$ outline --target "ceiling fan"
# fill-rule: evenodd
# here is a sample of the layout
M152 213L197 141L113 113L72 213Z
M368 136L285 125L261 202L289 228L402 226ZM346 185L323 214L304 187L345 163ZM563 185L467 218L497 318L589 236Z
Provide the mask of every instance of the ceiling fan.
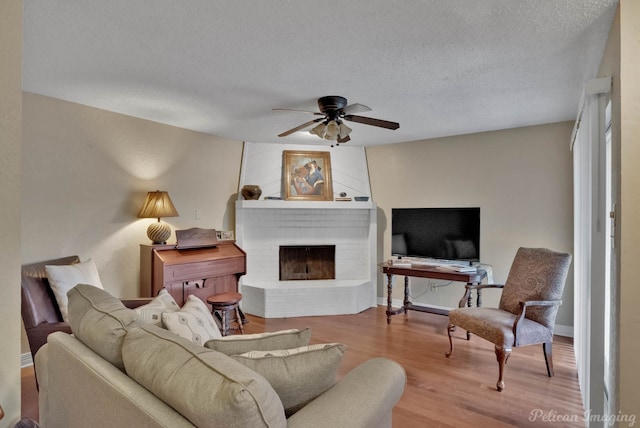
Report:
M364 105L356 103L347 105L347 99L341 96L325 96L317 100L320 112L301 110L278 108L272 109L275 111L294 111L314 114L322 117L312 120L282 133L277 136L284 137L318 123L310 132L322 138L330 140L334 140L338 143L347 143L350 139L349 134L352 130L347 125L343 123L343 120L394 130L399 128L399 123L357 115L353 114L372 110Z

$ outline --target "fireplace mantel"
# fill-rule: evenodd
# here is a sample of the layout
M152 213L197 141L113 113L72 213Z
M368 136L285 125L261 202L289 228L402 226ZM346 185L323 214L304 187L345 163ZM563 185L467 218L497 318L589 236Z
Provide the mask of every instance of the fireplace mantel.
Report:
M367 209L371 209L375 206L372 201L338 201L297 201L275 200L238 200L236 204L236 208L245 209Z

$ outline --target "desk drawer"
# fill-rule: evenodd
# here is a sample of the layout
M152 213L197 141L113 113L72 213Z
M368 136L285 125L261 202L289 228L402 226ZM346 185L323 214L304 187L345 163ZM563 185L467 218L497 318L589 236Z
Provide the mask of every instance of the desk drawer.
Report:
M164 282L185 281L200 280L213 277L240 273L244 273L244 258L239 257L237 258L231 258L220 260L198 262L181 265L175 265L165 266L164 278Z

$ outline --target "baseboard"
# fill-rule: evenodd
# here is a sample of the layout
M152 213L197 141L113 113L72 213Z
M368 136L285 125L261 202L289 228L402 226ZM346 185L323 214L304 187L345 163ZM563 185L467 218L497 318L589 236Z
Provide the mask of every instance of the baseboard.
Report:
M554 328L554 335L573 338L574 336L574 331L573 326L560 325L556 324Z
M24 353L20 355L20 360L21 368L23 368L28 367L33 365L33 361L31 353Z
M554 328L554 335L573 338L573 326L560 325L556 324ZM396 308L401 307L403 304L402 300L398 299L393 299L392 302L393 307ZM387 302L386 298L377 297L378 305L386 306ZM420 306L428 307L432 307L438 309L443 309L443 307L434 305L424 304L421 303Z

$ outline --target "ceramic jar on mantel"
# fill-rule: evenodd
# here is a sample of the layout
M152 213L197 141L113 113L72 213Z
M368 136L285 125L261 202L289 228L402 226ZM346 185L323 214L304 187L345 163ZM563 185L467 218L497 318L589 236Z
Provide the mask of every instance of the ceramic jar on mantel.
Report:
M245 185L241 190L242 197L246 200L258 200L260 197L262 192L260 187L257 185Z

